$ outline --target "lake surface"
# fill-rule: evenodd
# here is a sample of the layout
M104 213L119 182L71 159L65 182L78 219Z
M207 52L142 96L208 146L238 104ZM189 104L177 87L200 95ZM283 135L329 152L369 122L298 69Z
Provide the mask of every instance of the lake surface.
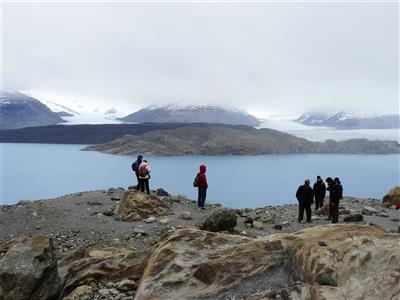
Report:
M246 207L257 207L297 202L294 195L298 186L307 178L313 179L318 175L325 177L341 177L344 188L344 194L348 196L380 198L391 188L400 182L399 174L400 154L384 155L373 155L276 154L256 156L197 156L175 157L147 157L153 171L150 183L151 189L162 187L172 194L184 194L193 199L196 199L196 190L191 186L200 163L206 164L209 187L207 202L219 202L226 206L235 208ZM22 199L46 199L77 192L104 189L111 187L127 187L135 183L136 179L131 170L132 157L111 155L94 152L78 151L85 145L21 144L0 144L1 152L1 204L12 204Z

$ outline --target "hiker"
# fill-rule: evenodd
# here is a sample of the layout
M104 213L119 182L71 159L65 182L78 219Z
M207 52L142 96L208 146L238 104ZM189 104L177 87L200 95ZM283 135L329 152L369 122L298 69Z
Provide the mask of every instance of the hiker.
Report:
M151 170L147 160L143 160L143 161L139 166L138 171L139 175L139 179L140 191L143 192L144 192L146 188L146 194L150 194L149 184L150 174Z
M139 154L136 160L132 165L132 169L136 176L137 180L136 190L139 190L140 188L139 171L139 167L142 162L143 156Z
M313 201L313 198L314 194L313 190L310 186L310 180L306 179L304 184L299 187L296 193L296 197L299 203L299 208L298 221L300 224L303 220L304 210L306 211L307 221L308 223L311 222L311 205Z
M332 220L333 210L333 188L334 182L332 178L330 177L329 177L325 180L328 186L327 187L327 191L329 191L329 214L327 219L326 220L330 221Z
M206 198L206 194L208 186L208 185L205 173L206 173L206 167L205 165L201 165L199 169L200 169L200 171L196 176L194 181L193 186L198 188L198 207L204 209L204 206Z
M313 188L314 195L315 201L315 209L316 211L323 206L326 193L326 188L325 184L322 179L321 176L317 176L317 181L314 183Z
M339 202L343 197L343 188L341 184L340 180L337 176L334 180L332 189L333 193L332 204L332 223L338 223L339 213Z

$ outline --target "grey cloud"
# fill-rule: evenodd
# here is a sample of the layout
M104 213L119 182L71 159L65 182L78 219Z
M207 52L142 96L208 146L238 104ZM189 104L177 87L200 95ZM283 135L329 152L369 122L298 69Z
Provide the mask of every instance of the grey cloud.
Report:
M193 102L227 104L265 115L272 113L297 114L310 109L344 109L386 113L398 111L399 85L399 3L261 3L154 4L133 3L129 4L39 4L21 4L4 3L3 37L4 87L10 89L43 91L54 94L80 98L89 103L137 108L154 103Z

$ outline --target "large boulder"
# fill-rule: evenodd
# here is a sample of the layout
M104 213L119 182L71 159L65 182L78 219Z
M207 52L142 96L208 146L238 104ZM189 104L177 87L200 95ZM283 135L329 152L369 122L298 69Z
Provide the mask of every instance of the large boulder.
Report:
M232 231L236 225L237 223L237 217L234 210L229 209L225 208L216 208L218 209L214 209L211 213L206 219L201 227L202 230L213 231L211 232L226 231Z
M373 207L369 206L364 206L362 210L362 214L367 215L369 216L374 215L379 213L379 211Z
M134 190L128 190L124 195L122 199L118 204L115 209L115 213L121 220L126 221L134 221L146 219L151 216L163 215L169 212L169 208L167 204L156 197Z
M146 251L139 251L130 245L120 244L114 244L104 243L86 247L80 250L76 251L61 259L60 264L60 273L64 273L64 279L63 290L60 298L73 299L75 294L79 294L83 288L96 283L118 282L122 280L130 280L138 282L140 279L147 262L148 254ZM130 292L135 292L135 289Z
M396 186L388 192L388 194L383 197L383 203L387 203L391 205L396 205L400 200L400 186Z
M391 234L374 226L349 224L334 224L310 228L293 234L277 234L258 239L252 239L242 236L210 232L188 228L177 230L159 245L150 257L137 291L135 299L251 299L301 299L395 299L400 293L399 279L400 275L400 235ZM320 246L320 240L324 240L326 246Z
M7 243L0 252L3 253L0 259L0 299L5 300L17 300L22 299L39 300L51 299L55 297L59 294L61 283L57 270L57 255L51 239L44 236L37 236L32 238L22 237Z
M344 217L344 222L359 222L364 220L362 219L364 219L362 214L358 213L353 213L355 214L350 214Z

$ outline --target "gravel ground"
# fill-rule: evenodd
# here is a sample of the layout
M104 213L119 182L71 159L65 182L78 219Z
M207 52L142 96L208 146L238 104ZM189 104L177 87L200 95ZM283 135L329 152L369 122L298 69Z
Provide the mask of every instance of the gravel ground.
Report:
M155 243L164 232L172 227L177 228L185 224L200 225L212 209L222 205L216 204L206 204L206 210L198 209L195 201L189 200L182 196L171 197L172 201L171 214L161 217L157 217L154 223L146 223L142 221L130 222L119 221L112 216L105 216L104 212L112 210L118 200L122 198L124 190L111 188L113 189L77 193L47 200L32 201L22 201L16 205L6 205L0 206L0 243L22 235L29 236L46 234L55 238L56 244L61 251L71 250L84 245L91 244L106 240L119 240L134 244L138 248L146 248ZM301 230L307 227L330 223L325 220L326 216L313 216L312 223L297 223L297 205L283 205L279 206L236 210L239 216L236 228L237 233L253 237L283 232L289 233ZM341 213L339 222L343 222L343 217L350 213L360 213L367 205L374 208L379 212L372 215L364 215L364 220L358 223L370 223L392 232L398 232L400 223L400 211L383 206L381 200L367 199L346 198L341 201ZM246 219L262 222L263 229L254 228L249 224L245 224ZM190 211L192 216L192 220L183 220L181 214L185 211ZM168 219L165 224L160 224L159 220ZM276 229L275 225L281 225L282 229Z

